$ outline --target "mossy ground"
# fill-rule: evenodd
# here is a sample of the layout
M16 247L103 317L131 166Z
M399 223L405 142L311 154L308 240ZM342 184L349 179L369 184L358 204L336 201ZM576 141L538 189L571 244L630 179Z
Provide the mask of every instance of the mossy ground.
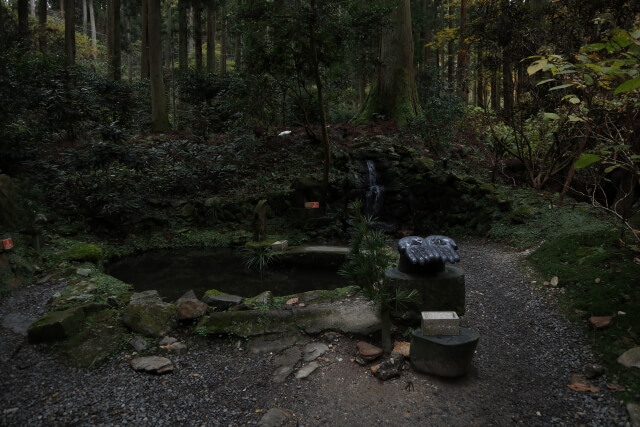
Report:
M493 237L507 242L518 249L536 248L529 257L529 261L540 277L539 284L558 276L559 291L554 293L560 308L570 319L583 325L611 378L626 387L626 391L621 393L622 399L633 399L640 391L640 371L626 368L616 362L617 357L628 349L640 345L640 271L639 254L620 242L631 241L624 236L625 229L620 223L602 215L591 206L573 202L563 206L557 206L553 195L525 190L514 191L514 200L525 200L533 214L522 223L515 223L506 219L495 224L490 233ZM586 320L591 316L614 316L614 325L604 330L593 330Z

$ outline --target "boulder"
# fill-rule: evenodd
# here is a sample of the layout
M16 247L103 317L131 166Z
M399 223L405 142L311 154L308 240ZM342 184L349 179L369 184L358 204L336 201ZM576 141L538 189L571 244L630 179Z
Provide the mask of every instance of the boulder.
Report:
M178 312L178 318L182 320L190 320L199 318L206 314L210 307L205 303L198 300L193 291L190 291L177 300L176 304Z
M138 335L129 341L129 344L138 352L146 350L148 348L148 344L146 340L142 337Z
M75 307L62 311L56 311L48 313L35 322L30 325L27 330L28 337L30 342L35 343L49 342L67 339L80 330L85 320L85 313L82 307Z
M178 314L176 306L171 304L160 301L142 297L135 297L139 294L134 294L129 305L123 310L122 319L126 326L132 331L149 336L162 337L176 327L178 322Z

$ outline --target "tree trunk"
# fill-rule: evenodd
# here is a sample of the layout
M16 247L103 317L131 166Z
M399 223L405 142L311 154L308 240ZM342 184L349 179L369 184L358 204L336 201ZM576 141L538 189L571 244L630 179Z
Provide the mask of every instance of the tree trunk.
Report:
M202 50L203 46L202 33L202 6L200 0L196 0L193 6L193 36L195 51L195 56L196 70L200 72L203 67L203 54Z
M166 29L167 40L166 40L165 63L165 67L168 72L170 72L173 59L173 49L172 26L172 4L169 0L166 3L167 8Z
M18 0L18 31L22 41L26 43L29 41L29 0Z
M107 16L108 20L107 29L107 45L109 73L112 80L117 81L121 80L121 41L120 18L120 0L107 0Z
M83 14L82 29L82 34L85 36L89 35L88 34L87 30L88 20L88 13L87 0L82 0L82 10Z
M34 17L36 16L36 0L29 0L29 14Z
M149 34L149 30L148 26L150 20L148 16L149 14L149 1L159 1L161 0L142 0L141 7L141 22L142 26L141 31L141 78L150 78L150 57Z
M328 198L328 192L329 172L331 165L331 151L327 128L327 119L323 96L323 82L320 71L320 64L318 56L315 26L315 19L311 18L309 25L309 32L311 56L314 69L314 75L318 99L318 107L320 112L321 126L321 137L323 145L323 170L322 189L323 205L325 208ZM311 0L310 3L312 12L316 11L316 0ZM317 15L314 12L313 16Z
M222 75L226 74L227 69L226 64L227 59L226 56L226 37L227 33L226 8L224 2L221 9L221 25L220 48L221 51L220 56L220 74Z
M382 36L380 59L375 78L363 107L353 120L356 123L365 123L373 119L375 115L382 115L393 120L399 125L403 125L418 115L420 111L417 96L413 58L414 51L411 22L411 13L410 0L399 0L392 14L392 25Z
M94 60L98 59L97 58L97 35L95 15L93 0L88 0L90 25L91 31L92 48L92 52Z
M500 103L498 79L498 74L497 70L494 70L491 77L491 107L493 111L497 113L500 108Z
M75 4L74 0L63 0L64 7L67 12L65 15L65 64L67 67L71 67L75 65L75 56L76 52L75 43L75 16L74 12L75 8Z
M39 39L39 49L43 54L46 50L47 36L47 0L38 0L38 17Z
M486 96L483 65L482 56L482 49L479 45L476 52L477 69L476 86L476 106L480 107L485 108L487 107L486 102Z
M514 94L512 68L511 61L506 53L503 57L503 97L504 109L503 114L506 119L511 119L513 114L513 98Z
M468 82L469 68L469 62L470 58L469 51L469 47L465 41L466 31L467 9L467 0L460 0L460 34L458 50L457 81L458 94L467 105L469 101L469 86Z
M151 83L152 128L153 131L163 132L170 129L170 124L168 119L167 102L164 90L162 59L161 20L161 7L160 0L148 0L148 21L147 25L148 31L149 53L149 68Z
M216 9L214 4L211 0L207 4L206 39L207 37L207 73L215 73L216 63L216 58L215 53L216 43L215 39L216 29Z
M188 69L188 17L187 19L188 11L188 0L178 0L178 29L179 61L179 67L180 73L185 73Z
M455 48L455 44L453 38L447 43L447 80L451 88L453 88L455 84L454 69ZM449 3L448 8L448 27L450 31L454 31L455 27L454 18L454 12L452 3Z

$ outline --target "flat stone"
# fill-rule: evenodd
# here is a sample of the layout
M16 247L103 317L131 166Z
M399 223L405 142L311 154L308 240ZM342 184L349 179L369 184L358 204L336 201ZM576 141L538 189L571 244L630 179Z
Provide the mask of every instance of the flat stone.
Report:
M359 341L356 345L359 355L364 361L369 362L374 360L378 358L383 354L383 350L379 347L363 341Z
M280 408L272 408L264 414L259 421L257 425L263 427L279 427L285 425L293 417L290 413Z
M329 347L325 343L319 342L314 342L307 344L303 350L303 361L308 362L315 360L319 357L323 355L328 351L329 351Z
M301 379L306 378L312 373L320 366L316 361L312 361L312 362L299 369L295 376L297 379Z
M596 329L603 329L608 327L612 325L613 323L613 317L611 316L593 316L589 318L589 323Z
M131 360L130 364L133 369L137 371L143 371L156 374L163 374L171 372L175 369L172 363L168 358L157 356L146 356L137 358Z
M640 368L640 346L628 350L618 357L617 362L627 367L633 367Z
M272 381L276 383L284 383L286 379L294 370L294 366L279 366L274 372L272 376Z
M167 346L176 343L178 340L176 338L168 336L164 336L159 342L158 345L161 346Z
M291 347L286 350L275 358L274 363L277 366L293 366L297 364L301 360L302 356L301 350L297 347Z
M217 294L213 295L205 295L201 301L211 306L221 310L225 310L233 306L238 305L242 303L243 299L242 297L236 295L222 294Z
M299 338L296 336L291 334L289 335L283 335L258 337L250 341L247 347L247 349L250 353L255 354L275 353L280 352L290 347L296 343Z

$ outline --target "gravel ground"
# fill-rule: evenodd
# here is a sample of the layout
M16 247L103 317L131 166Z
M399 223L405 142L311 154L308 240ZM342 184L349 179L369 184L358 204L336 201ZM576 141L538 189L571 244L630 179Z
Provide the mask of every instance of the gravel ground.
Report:
M332 349L318 360L320 367L307 378L300 380L290 377L283 383L272 382L276 354L255 354L246 350L248 342L220 338L191 341L187 354L169 356L175 366L174 372L161 376L135 372L129 365L130 353L121 353L96 370L71 369L60 364L41 347L28 344L23 337L0 326L0 426L46 425L230 425L257 424L269 409L277 407L288 412L291 425L369 426L378 424L399 425L506 425L516 423L527 425L583 425L587 426L630 425L624 407L607 388L607 374L590 381L601 391L577 393L568 387L571 373L582 373L586 365L597 363L582 331L559 314L547 297L534 292L519 266L521 256L482 241L459 241L462 268L466 271L467 309L461 323L478 331L480 339L471 372L465 378L448 380L417 373L406 363L401 377L384 382L373 377L369 370L352 362L356 342L362 338L376 344L376 338L340 336L300 337L300 343L324 339ZM45 312L47 299L65 283L37 285L17 291L0 301L0 318L12 313L36 317Z

